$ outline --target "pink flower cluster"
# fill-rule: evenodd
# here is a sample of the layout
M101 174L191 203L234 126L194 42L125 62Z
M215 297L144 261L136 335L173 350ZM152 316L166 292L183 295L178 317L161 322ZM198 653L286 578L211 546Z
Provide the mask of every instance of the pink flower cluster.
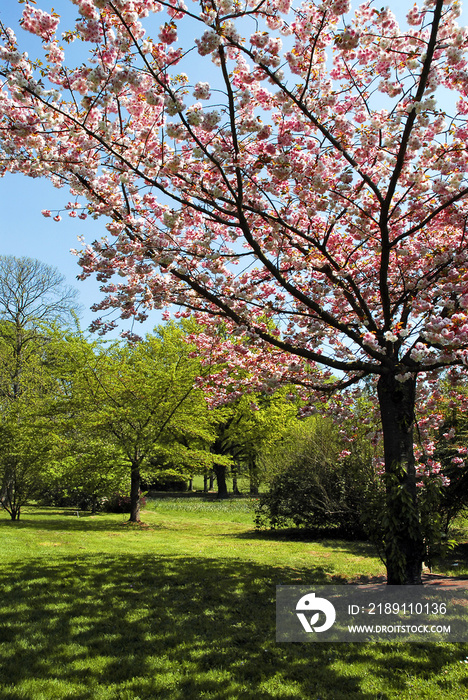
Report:
M337 39L337 42L340 48L344 51L356 48L359 43L359 39L360 35L359 32L351 27L346 27L341 34L340 33Z
M334 0L330 5L330 9L333 13L337 15L341 15L345 14L350 11L350 0Z
M102 27L99 21L95 20L84 20L76 23L76 28L79 33L81 37L84 41L88 41L94 43L98 43L102 39L103 33Z
M57 41L55 41L50 44L48 48L48 52L47 56L50 63L59 64L63 63L64 57L64 51L59 45Z
M207 100L211 97L210 86L208 82L198 82L195 86L193 93L193 96L197 99Z
M213 53L218 48L221 43L221 39L219 35L212 30L206 30L200 39L196 39L195 42L198 48L198 53L203 56Z
M263 48L267 45L269 40L269 36L268 32L257 32L250 36L250 41L252 45L259 48Z
M50 41L57 29L59 22L59 17L56 15L52 15L45 12L28 4L24 8L21 22L23 29L32 33L40 37L46 41Z
M159 38L161 42L167 44L171 44L177 41L177 26L172 22L170 23L166 23L160 27Z

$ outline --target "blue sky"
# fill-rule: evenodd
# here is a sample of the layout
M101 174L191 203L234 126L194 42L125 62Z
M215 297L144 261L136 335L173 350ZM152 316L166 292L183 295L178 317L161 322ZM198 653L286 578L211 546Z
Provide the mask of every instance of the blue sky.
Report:
M88 221L84 222L64 216L60 223L44 218L40 212L44 208L54 209L61 208L69 198L65 189L57 190L46 180L30 179L20 175L7 174L0 182L0 253L4 255L25 256L38 259L58 268L66 278L67 283L75 287L80 293L80 303L82 307L81 321L84 330L97 315L90 311L90 306L103 296L99 290L99 284L93 277L81 282L76 279L81 270L78 265L77 258L70 253L70 248L79 248L77 237L83 234L89 242L105 233L104 221Z
M76 237L83 235L88 243L106 234L104 219L96 221L89 219L84 222L64 215L60 224L41 215L41 209L60 210L69 199L67 189L55 189L50 182L40 179L32 179L19 175L8 174L0 180L0 254L32 257L57 267L64 275L68 283L76 287L80 293L80 302L83 308L82 325L85 329L96 315L89 309L91 305L103 297L94 278L77 282L76 277L80 270L77 263L77 258L70 253L71 248L80 247ZM24 5L9 0L2 3L0 9L0 18L4 24L13 28L17 34L21 46L33 56L40 47L40 40L21 30L18 23ZM61 15L63 28L69 28L77 14L76 7L67 0L56 0L53 4L54 9ZM153 312L148 321L143 325L137 324L134 330L138 333L150 332L160 321L160 312ZM390 5L400 18L413 4L413 0L396 0ZM52 0L39 0L37 6L50 12ZM129 329L129 323L120 322L120 330ZM161 16L156 17L157 27L161 22ZM466 10L461 19L466 21Z

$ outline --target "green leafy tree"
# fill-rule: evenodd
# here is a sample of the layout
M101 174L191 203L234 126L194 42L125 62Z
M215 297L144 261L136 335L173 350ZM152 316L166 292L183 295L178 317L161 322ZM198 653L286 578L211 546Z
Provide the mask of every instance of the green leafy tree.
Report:
M228 469L231 465L232 459L227 455L216 452L215 448L219 418L219 411L210 410L202 393L198 391L191 396L190 411L178 411L173 417L168 428L161 436L153 451L147 476L149 482L156 477L156 481L159 485L164 482L189 482L196 473L206 475L213 472L217 465L221 465Z
M49 461L57 436L50 428L50 424L46 417L48 397L53 388L54 379L46 362L42 345L31 340L28 349L28 362L21 369L21 391L17 391L11 380L17 365L17 358L9 343L0 337L0 362L1 370L0 393L0 502L14 520L18 520L23 506L38 493L46 478L49 466Z
M77 291L66 285L64 276L55 268L40 261L26 257L0 256L0 338L8 349L8 367L3 363L2 370L3 382L8 378L10 385L8 392L9 398L15 398L21 391L22 373L32 354L36 353L39 341L47 344L53 323L69 321L76 310Z
M0 256L0 432L2 449L0 454L1 502L13 519L19 519L23 504L37 492L45 466L52 450L54 440L44 417L45 398L55 382L46 359L54 324L69 319L76 308L76 291L65 285L63 276L56 268L28 257Z
M154 335L148 335L145 341L132 345L115 343L109 346L103 344L83 345L80 358L73 351L70 360L78 363L78 369L73 370L72 402L82 428L96 439L109 442L117 449L121 463L125 464L130 475L131 522L140 521L140 489L143 470L146 475L151 468L154 455L174 442L179 434L189 436L203 429L204 414L200 407L203 397L195 382L200 369L198 361L190 356L192 347L183 341L184 330L173 323L163 327L159 327Z
M48 343L46 357L55 381L53 388L48 395L44 411L49 422L50 430L56 434L55 447L51 455L49 477L42 494L42 501L66 505L76 505L93 510L114 491L128 487L128 473L121 451L113 438L96 427L96 417L90 402L87 380L89 372L104 349L103 343L85 338L79 329L75 332L58 328Z
M288 399L288 388L276 392L271 396L256 394L242 397L231 406L223 409L225 416L218 439L222 450L232 455L235 466L235 474L244 472L248 475L250 484L250 493L255 496L258 492L265 466L265 456L275 449L290 427L297 419L297 407L296 403Z

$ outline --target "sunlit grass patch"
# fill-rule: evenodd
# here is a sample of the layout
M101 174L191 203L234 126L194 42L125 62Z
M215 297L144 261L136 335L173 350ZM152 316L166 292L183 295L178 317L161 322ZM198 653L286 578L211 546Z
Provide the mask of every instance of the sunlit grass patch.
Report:
M146 509L159 513L181 514L186 517L191 515L200 516L207 519L226 520L233 522L244 522L252 525L255 505L259 500L254 497L219 499L200 496L198 497L147 499Z

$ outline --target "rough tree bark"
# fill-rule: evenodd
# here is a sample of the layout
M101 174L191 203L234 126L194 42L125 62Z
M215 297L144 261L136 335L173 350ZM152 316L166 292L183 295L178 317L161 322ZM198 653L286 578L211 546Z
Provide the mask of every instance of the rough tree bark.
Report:
M389 372L381 375L378 384L378 396L380 407L384 445L386 489L386 512L382 522L385 535L384 542L388 585L420 585L424 547L418 512L415 462L413 442L416 381L414 377L403 382L397 380L394 373Z
M140 468L140 462L138 461L131 464L131 486L130 493L131 509L129 522L140 522L140 487L141 483Z
M218 498L228 498L228 492L226 480L226 465L216 464L214 466L214 470L217 482L218 492L217 494Z

